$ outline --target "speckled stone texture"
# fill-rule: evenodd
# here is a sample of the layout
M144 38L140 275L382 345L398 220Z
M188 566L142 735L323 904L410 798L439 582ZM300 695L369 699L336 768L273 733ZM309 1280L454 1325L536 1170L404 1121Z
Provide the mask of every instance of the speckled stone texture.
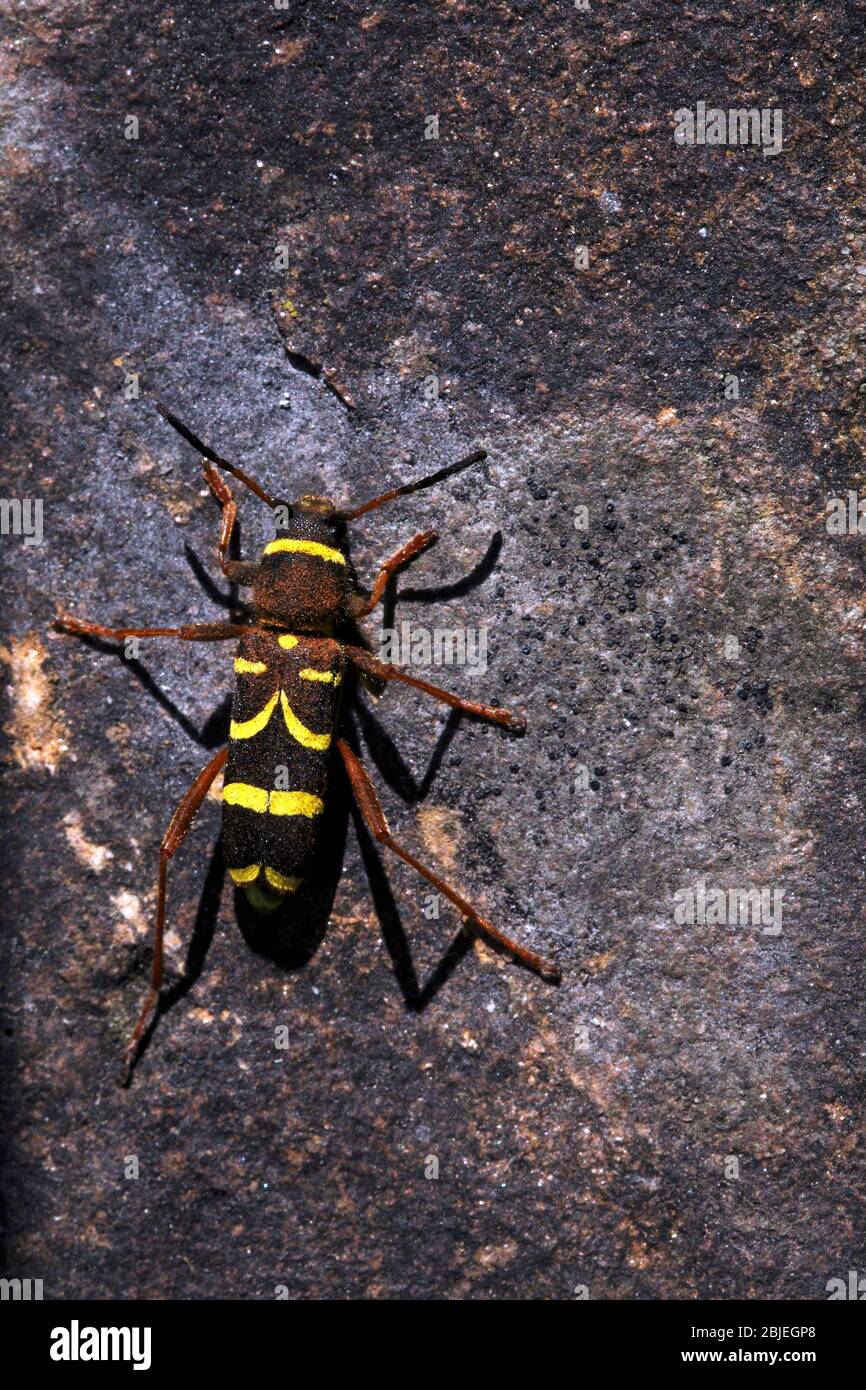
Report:
M44 500L44 543L3 536L5 724L3 1115L7 1276L43 1278L46 1297L297 1298L826 1298L826 1280L866 1266L863 1212L864 953L862 664L864 535L827 533L827 499L865 493L864 434L863 60L866 13L854 5L557 4L230 4L48 0L7 9L2 47L3 378L8 393L3 495ZM526 711L527 737L463 721L405 689L365 702L361 745L397 834L478 901L501 927L563 964L558 990L462 935L450 908L430 918L427 885L349 830L338 884L344 789L335 788L333 913L274 950L239 917L214 852L220 808L210 799L170 873L167 1007L127 1092L114 1079L147 982L158 840L180 795L224 735L231 674L227 649L144 643L137 664L48 631L58 607L107 622L213 620L226 614L215 551L219 518L192 455L153 410L157 397L274 490L359 500L485 443L490 461L442 487L373 514L356 529L352 558L363 577L414 531L437 524L441 541L398 582L396 622L488 630L488 672L436 671L442 684ZM783 150L676 145L673 112L697 104L781 109ZM676 893L702 880L710 887L781 891L782 928L676 923ZM242 498L244 553L269 535L267 511Z

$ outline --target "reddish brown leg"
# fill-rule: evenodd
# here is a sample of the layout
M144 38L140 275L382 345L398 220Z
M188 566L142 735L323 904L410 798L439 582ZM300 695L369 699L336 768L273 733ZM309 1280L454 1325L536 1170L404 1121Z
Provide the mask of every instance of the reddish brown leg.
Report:
M370 598L361 601L356 611L356 616L360 617L368 615L381 600L387 586L394 574L407 562L436 541L438 533L433 529L416 535L382 565L378 574Z
M220 504L222 511L221 530L218 548L220 565L224 575L236 584L251 585L255 580L258 569L257 564L228 558L228 552L237 516L237 505L229 487L212 463L204 459L202 465L205 479L212 493Z
M485 935L506 949L518 960L551 982L558 983L562 975L558 966L513 941L480 915L474 907L451 887L393 839L375 789L365 769L345 740L338 739L337 744L347 771L352 791L367 827L378 842L383 844L410 865L458 908L462 915Z
M237 507L230 489L217 471L217 465L239 480L270 506L274 506L274 500L251 478L240 469L222 459L162 404L157 402L157 409L173 428L201 455L203 472L206 482L222 508L222 522L219 549L220 564L224 574L235 583L252 584L257 566L228 559L228 549L237 515Z
M202 464L204 477L212 493L220 505L222 513L221 531L218 549L221 568L227 574L228 556L228 550L237 516L237 506L227 482L222 478L214 465L205 459Z
M76 618L70 615L60 615L53 620L52 625L57 630L81 635L120 640L130 637L171 637L187 641L219 641L235 639L250 631L249 626L225 623L187 625L178 627L122 628L112 628Z
M157 1005L163 979L165 906L168 863L186 836L209 788L225 764L228 749L221 749L209 762L196 778L180 802L163 837L160 848L157 909L156 916L153 959L150 985L136 1025L124 1055L124 1068L120 1084L128 1084L140 1041L152 1018Z
M408 675L397 667L380 661L361 648L348 645L343 648L349 660L368 674L384 681L397 680L414 687L462 712L486 719L521 732L526 730L525 718L498 707L484 705L466 700L429 683Z

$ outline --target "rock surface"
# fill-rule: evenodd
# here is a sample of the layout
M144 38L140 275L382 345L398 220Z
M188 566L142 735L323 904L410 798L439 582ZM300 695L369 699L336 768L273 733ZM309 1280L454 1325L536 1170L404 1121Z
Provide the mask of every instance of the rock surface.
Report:
M864 12L847 5L686 9L677 4L404 4L119 6L106 0L47 0L5 20L0 274L11 310L1 352L9 403L4 495L44 500L43 544L5 535L4 1091L6 1275L43 1278L46 1297L289 1297L810 1298L863 1261L864 954L862 665L864 537L827 533L826 501L866 487L862 464L866 266L862 166ZM250 949L213 853L220 808L210 800L170 873L168 1006L126 1092L114 1080L147 981L158 841L177 800L225 731L226 650L144 643L137 663L48 632L58 607L110 623L219 617L216 510L186 449L152 409L159 398L272 488L358 500L485 443L488 464L373 515L357 529L352 556L362 577L414 531L437 524L440 544L402 577L390 613L414 626L488 629L488 672L431 672L442 684L526 710L527 738L454 719L408 690L390 690L360 722L368 761L396 832L522 941L561 960L558 990L462 935L450 908L431 919L427 885L349 834L330 925L292 956ZM676 145L673 112L697 103L782 110L783 149ZM676 895L703 880L708 888L781 892L781 926L677 924ZM243 498L243 546L251 555L269 532L267 512Z

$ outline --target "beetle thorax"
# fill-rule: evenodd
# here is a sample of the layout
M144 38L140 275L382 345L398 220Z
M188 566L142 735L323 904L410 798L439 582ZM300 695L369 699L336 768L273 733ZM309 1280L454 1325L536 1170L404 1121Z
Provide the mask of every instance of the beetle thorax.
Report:
M344 617L350 584L347 561L337 526L310 512L296 512L284 526L278 527L275 538L263 549L253 590L253 602L260 615L289 629L326 633Z

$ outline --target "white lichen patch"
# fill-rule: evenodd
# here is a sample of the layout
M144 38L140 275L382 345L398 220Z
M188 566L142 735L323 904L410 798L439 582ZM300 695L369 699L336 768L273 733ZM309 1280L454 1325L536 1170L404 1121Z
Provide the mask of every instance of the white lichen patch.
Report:
M450 808L429 805L418 809L418 820L421 833L425 846L436 859L439 864L450 870L455 869L457 852L463 840L463 829L459 814Z
M54 775L61 760L69 752L69 734L62 720L53 708L53 691L54 679L42 669L48 654L38 635L33 633L10 639L9 647L0 647L0 658L9 668L10 681L7 687L11 708L11 717L4 726L16 762L26 771L46 770Z
M113 851L108 847L89 840L84 833L81 816L78 811L70 811L64 817L62 822L67 841L80 863L97 873L101 872L113 857Z
M224 776L221 771L217 776L206 794L208 799L215 801L221 804L224 780Z
M135 941L148 931L148 924L145 918L140 897L126 890L121 890L110 898L111 903L120 918L120 922L116 928L116 934L126 941Z

